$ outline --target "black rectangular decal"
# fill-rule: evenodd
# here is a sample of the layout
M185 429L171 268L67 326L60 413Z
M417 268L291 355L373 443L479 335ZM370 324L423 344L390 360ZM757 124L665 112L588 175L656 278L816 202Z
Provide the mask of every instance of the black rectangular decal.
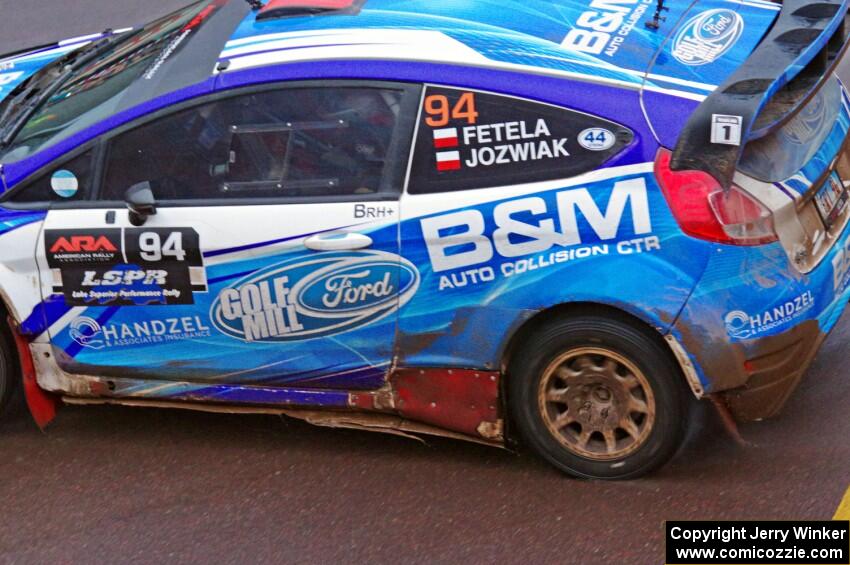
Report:
M634 136L629 129L603 118L567 108L523 99L481 92L429 86L426 90L421 108L408 191L413 194L435 193L507 186L568 178L597 169L632 143Z
M198 233L192 228L110 228L104 229L45 230L46 261L54 273L54 291L64 295L67 304L75 306L137 306L194 304L193 292L207 291Z

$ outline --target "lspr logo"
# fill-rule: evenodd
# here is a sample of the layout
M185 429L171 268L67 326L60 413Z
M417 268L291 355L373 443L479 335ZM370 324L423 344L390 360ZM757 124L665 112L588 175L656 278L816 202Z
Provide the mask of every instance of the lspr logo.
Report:
M376 251L327 253L309 258L300 257L274 265L246 277L221 291L212 306L210 316L215 326L226 335L248 342L274 342L302 340L339 334L374 323L386 317L408 302L418 290L420 279L417 269L409 262L397 255Z
M673 56L681 63L691 66L697 66L712 63L732 48L744 32L744 20L737 12L727 9L713 9L697 15L686 22L674 38L672 52Z

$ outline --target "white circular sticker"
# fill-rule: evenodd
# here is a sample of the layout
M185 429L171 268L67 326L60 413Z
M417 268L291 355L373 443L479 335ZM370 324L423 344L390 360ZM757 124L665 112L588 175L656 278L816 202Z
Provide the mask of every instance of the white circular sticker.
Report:
M71 198L77 193L79 186L78 179L73 173L67 170L59 170L54 173L51 178L51 186L54 192L59 196L63 198Z
M581 146L591 151L604 151L613 147L616 141L615 135L609 130L601 128L590 128L581 132L578 137L578 141Z

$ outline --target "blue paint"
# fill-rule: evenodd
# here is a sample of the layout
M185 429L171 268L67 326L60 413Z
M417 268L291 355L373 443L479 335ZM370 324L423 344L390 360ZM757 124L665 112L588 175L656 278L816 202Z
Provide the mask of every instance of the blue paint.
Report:
M153 399L216 403L292 407L328 407L339 408L348 407L349 393L342 391L318 390L230 385L204 385L182 382L175 382L167 385L132 379L115 379L115 396L143 397Z
M43 221L46 216L46 212L40 211L16 211L0 208L0 236L27 225L38 222Z
M315 232L208 251L204 257L217 260L206 268L208 291L194 293L194 304L166 306L88 307L81 315L92 333L82 340L65 326L50 338L68 357L65 369L116 377L116 395L254 405L348 407L348 390L373 390L384 386L392 363L424 367L458 367L498 370L507 343L516 328L536 312L570 302L604 304L629 313L684 343L705 343L706 349L687 351L707 391L718 376L707 373L706 351L730 356L757 351L749 336L769 338L813 319L824 333L834 326L850 295L850 276L839 273L841 253L850 253L848 232L813 272L799 276L779 244L748 248L716 245L685 236L674 219L651 170L659 145L671 146L698 102L678 95L704 95L742 64L776 17L777 7L757 1L734 5L716 0L670 6L669 21L688 20L718 9L716 22L743 18L747 31L735 31L716 53L698 53L696 62L675 51L677 43L700 42L698 27L687 28L662 47L665 35L642 26L651 13L651 2L636 2L633 35L617 51L588 54L562 48L588 6L543 0L536 2L369 0L361 16L301 18L256 22L251 14L233 35L260 54L294 51L294 46L275 49L269 34L298 31L318 40L314 47L341 47L331 31L400 29L439 31L490 60L524 67L501 71L455 64L348 59L283 64L226 73L122 112L24 160L6 165L6 178L12 186L81 145L137 119L208 94L284 81L356 79L438 84L494 92L566 107L619 122L633 131L635 140L594 176L543 183L518 196L489 193L479 202L362 230L376 243L369 251L316 254L300 243ZM844 93L839 110L833 98L824 102L838 119L822 121L831 127L792 178L781 179L786 192L802 191L830 164L850 128ZM25 334L36 336L69 312L61 297L52 296L33 310L23 324ZM433 244L448 234L461 235L473 229L459 220L440 227L439 221L453 215L480 219L480 241L439 248ZM1 211L0 234L44 219L45 213ZM771 93L797 73L815 45L775 81ZM546 237L509 230L506 219L548 232ZM464 258L483 241L492 248L467 262ZM777 322L772 313L792 303L794 312ZM560 78L526 71L561 72ZM644 107L656 131L645 124ZM652 77L642 75L653 60ZM139 379L123 380L131 370Z
M60 295L50 295L45 301L38 303L31 313L21 322L21 333L26 336L35 337L43 333L53 324L70 311L71 307L65 304L64 296Z

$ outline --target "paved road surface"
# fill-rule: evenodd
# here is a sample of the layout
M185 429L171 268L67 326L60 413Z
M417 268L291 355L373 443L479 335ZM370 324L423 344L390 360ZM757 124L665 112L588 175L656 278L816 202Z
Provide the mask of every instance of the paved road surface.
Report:
M353 561L431 563L544 563L660 563L663 558L662 522L667 519L830 519L850 479L850 371L847 367L850 319L846 318L827 343L805 383L778 420L743 428L756 447L737 449L710 423L680 458L650 479L629 483L608 484L568 480L532 457L446 440L433 440L426 445L400 438L360 432L324 430L272 417L219 416L169 411L109 408L65 408L49 433L43 435L21 417L0 430L0 563L102 563L179 561L189 563L280 561L303 562ZM0 51L146 19L180 4L161 0L79 0L28 2L3 1L0 11Z

